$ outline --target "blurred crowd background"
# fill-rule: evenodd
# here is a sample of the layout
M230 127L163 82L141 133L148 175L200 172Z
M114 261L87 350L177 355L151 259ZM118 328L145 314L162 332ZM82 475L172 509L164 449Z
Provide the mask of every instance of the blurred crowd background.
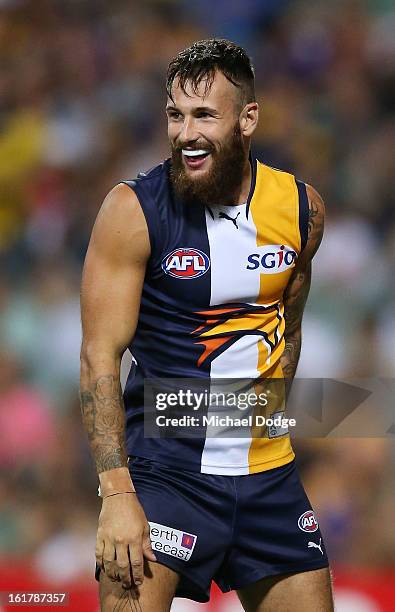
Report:
M255 65L261 121L253 146L257 157L314 185L328 205L325 239L315 260L313 284L304 322L304 345L298 376L353 378L395 376L395 208L394 204L395 146L395 12L390 0L340 0L311 2L279 0L129 0L0 0L0 559L31 558L40 574L54 581L82 577L88 582L93 581L94 545L99 507L96 495L97 479L81 423L78 395L80 338L79 289L81 270L93 222L106 193L120 180L130 178L167 157L164 81L168 60L194 40L215 36L228 37L245 46ZM333 565L379 569L395 566L395 492L395 444L384 437L367 439L298 440L298 459L309 495L318 512Z

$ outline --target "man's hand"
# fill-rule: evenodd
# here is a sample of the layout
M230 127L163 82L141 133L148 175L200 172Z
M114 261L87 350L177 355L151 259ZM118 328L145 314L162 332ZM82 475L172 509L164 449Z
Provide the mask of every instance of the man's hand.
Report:
M149 525L142 507L135 493L123 493L108 497L103 500L99 521L96 545L96 560L98 564L111 580L120 581L125 589L142 584L144 577L144 557L152 562L157 560L152 550L149 533Z

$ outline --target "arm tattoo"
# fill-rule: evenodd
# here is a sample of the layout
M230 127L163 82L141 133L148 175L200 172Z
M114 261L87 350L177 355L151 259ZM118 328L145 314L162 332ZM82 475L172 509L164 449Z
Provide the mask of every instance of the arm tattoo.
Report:
M317 216L319 216L319 211L317 203L314 199L309 201L308 223L308 234L309 236L315 231L316 225L317 220L318 222Z
M299 359L301 346L301 337L300 333L292 336L287 339L285 343L285 348L282 357L283 368L284 378L291 382L294 377Z
M304 308L307 298L310 286L311 278L311 265L309 264L305 270L296 272L289 283L284 301L285 335L284 333L285 344L285 348L281 358L281 364L283 371L284 377L287 381L286 385L288 393L292 381L294 377L299 359L301 347L301 324Z
M287 395L295 374L299 359L301 347L301 326L304 309L311 283L311 260L316 252L322 240L324 219L324 204L320 195L311 186L307 186L309 210L308 219L308 240L305 248L287 286L284 296L285 340L285 347L281 359L281 364L286 382Z
M89 389L82 389L80 393L81 407L83 422L86 429L96 463L98 473L114 468L127 466L127 455L125 449L124 433L125 429L125 416L121 391L120 382L114 375L105 375L98 378Z
M324 222L324 204L320 195L310 187L307 188L308 194L308 203L309 207L308 218L308 241L307 248L309 252L309 259L311 260L318 249L322 239Z

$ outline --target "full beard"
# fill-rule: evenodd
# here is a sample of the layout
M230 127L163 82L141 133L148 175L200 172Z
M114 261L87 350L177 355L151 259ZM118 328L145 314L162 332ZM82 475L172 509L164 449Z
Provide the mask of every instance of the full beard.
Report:
M217 151L210 147L210 151L212 159L211 168L202 178L192 178L187 172L184 165L182 153L183 146L172 146L172 160L170 174L172 184L176 197L187 204L219 205L228 204L234 204L242 183L245 160L245 155L240 127L238 122L234 128L231 138ZM208 149L203 144L200 148Z

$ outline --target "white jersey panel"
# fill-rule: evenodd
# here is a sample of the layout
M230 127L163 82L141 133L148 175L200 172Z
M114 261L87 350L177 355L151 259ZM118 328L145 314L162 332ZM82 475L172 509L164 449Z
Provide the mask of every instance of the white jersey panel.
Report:
M206 220L211 262L211 293L210 306L231 302L255 303L259 294L260 280L259 272L247 270L248 256L256 250L256 230L251 214L246 219L246 204L235 206L218 206L206 211ZM210 212L214 215L214 220Z
M235 427L218 426L208 424L205 443L202 454L201 463L201 472L206 473L232 475L249 473L249 463L248 459L251 442L251 437L226 437L235 435ZM218 393L227 386L215 383L215 379L232 378L255 379L260 375L257 369L258 359L258 345L256 336L247 335L241 338L211 362L211 378L213 382L210 386L210 394ZM211 405L206 413L208 417L216 416L220 417L225 416L232 412L233 416L237 415L241 418L247 415L241 410L221 406Z
M247 269L248 256L256 249L256 229L250 214L246 219L246 205L216 207L206 212L207 230L210 248L211 268L211 296L210 305L214 306L230 302L255 303L259 293L260 274ZM251 443L251 437L234 438L228 437L228 428L214 425L207 425L207 434L201 460L201 472L206 473L232 475L249 473L249 451ZM255 379L259 376L258 365L258 342L262 337L251 334L247 334L238 340L211 362L210 379L233 378ZM222 416L228 412L223 407L211 406L208 411L208 417L216 415ZM210 388L211 393L216 390L213 383ZM244 416L240 410L240 418ZM230 433L234 432L234 426Z

